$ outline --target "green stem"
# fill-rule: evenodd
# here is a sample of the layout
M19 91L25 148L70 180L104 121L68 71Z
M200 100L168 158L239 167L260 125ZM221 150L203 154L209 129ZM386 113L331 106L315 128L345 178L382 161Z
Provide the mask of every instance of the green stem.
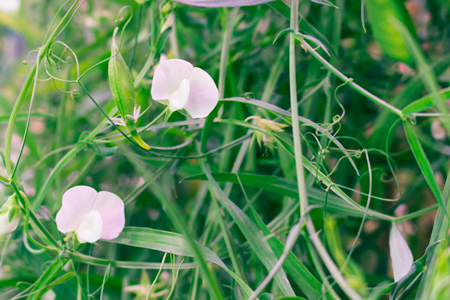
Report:
M226 80L226 76L228 63L229 53L230 44L233 32L235 22L238 14L239 8L233 8L231 12L226 16L226 25L225 23L226 28L224 34L222 46L220 63L219 76L219 82L218 86L219 92L219 99L224 99Z
M306 191L305 178L303 166L303 161L300 129L299 124L297 95L296 72L296 52L295 37L294 33L290 33L289 52L289 69L290 91L290 97L292 117L292 124L294 148L296 172L297 172L297 181L299 192L300 214L302 218L307 210L308 202ZM291 28L298 32L298 16L299 0L291 0Z
M292 120L294 147L295 161L299 193L300 211L301 217L306 217L306 225L310 238L314 245L322 260L327 267L333 277L345 293L352 299L358 300L362 299L348 284L326 250L316 232L310 216L305 216L306 210L308 203L304 173L302 152L298 116L297 92L296 81L296 70L295 47L295 32L290 33L289 56L290 93L291 101ZM298 32L298 18L299 0L291 0L291 28ZM312 51L316 51L310 47L309 47Z
M155 52L157 40L156 37L157 31L156 33L155 22L154 1L152 1L150 5L151 5L150 12L151 10L151 39L150 52L146 61L143 68L141 70L135 79L134 84L134 88L138 87L140 83L145 76L147 74L154 62L156 51Z
M32 69L29 73L20 91L17 99L15 103L9 119L6 136L5 143L5 164L8 176L12 176L13 166L12 168L11 154L12 138L16 119L27 94L28 90L31 85L33 80L37 74L38 62L42 61L50 47L53 42L59 34L62 28L64 28L65 24L71 17L72 12L75 10L79 0L75 0L73 4L57 26L47 41L42 47L38 58Z

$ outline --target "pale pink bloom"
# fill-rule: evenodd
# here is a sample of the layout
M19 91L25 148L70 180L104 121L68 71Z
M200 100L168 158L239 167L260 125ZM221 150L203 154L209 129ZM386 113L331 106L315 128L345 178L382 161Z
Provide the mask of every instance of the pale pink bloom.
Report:
M56 217L56 221L58 230L65 234L74 233L77 237L80 243L88 242L93 243L100 239L105 239L107 240L116 238L122 231L125 225L124 204L120 197L110 192L104 191L97 192L94 188L86 186L75 186L64 193L62 201L62 206Z
M447 137L447 133L446 131L439 120L434 120L432 123L431 128L431 132L433 137L438 140L442 140L446 138Z
M219 96L217 87L210 75L200 68L195 68L189 62L179 59L172 59L161 62L156 69L154 75L151 93L153 99L167 105L170 111L175 111L185 109L192 118L202 118L207 116L214 109L218 102Z
M0 0L0 12L3 12L7 14L15 14L19 10L21 2L20 0Z
M175 1L186 4L194 6L209 7L227 7L244 6L257 5L273 1L275 0L175 0Z
M391 260L393 269L394 277L395 282L397 282L405 276L409 271L413 263L413 256L407 242L401 233L397 226L398 225L393 224L391 228L389 241Z

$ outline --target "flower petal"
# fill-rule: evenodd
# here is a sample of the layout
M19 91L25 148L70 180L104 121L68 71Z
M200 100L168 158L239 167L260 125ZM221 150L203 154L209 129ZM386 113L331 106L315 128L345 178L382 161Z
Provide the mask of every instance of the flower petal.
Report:
M393 224L390 233L389 243L391 259L393 270L395 283L398 281L408 273L413 263L413 256L409 247L405 239L395 224Z
M86 186L75 186L64 193L62 201L62 206L60 210L57 214L56 219L57 226L59 231L63 233L69 233L75 231L85 215L90 212L95 200L97 194L96 190L90 187Z
M114 194L106 191L102 191L98 193L93 209L98 211L101 216L103 224L103 228L102 239L113 239L117 237L122 231L125 225L124 203L121 198Z
M93 210L84 216L75 232L79 242L82 243L88 242L93 243L100 239L102 236L103 227L101 215L97 210Z
M7 213L4 213L0 214L0 235L3 235L11 232L15 230L17 227L20 221L20 215L17 216L19 217L14 216L10 223L9 220L9 214Z
M189 99L190 91L190 83L188 79L183 79L178 90L173 93L169 99L169 104L168 106L171 112L176 111L184 108L187 103Z
M175 1L186 4L194 6L209 7L226 7L241 6L245 6L256 5L273 1L275 0L175 0Z
M161 62L156 69L153 79L151 91L152 98L157 101L168 100L173 93L179 89L183 79L187 79L193 70L193 66L189 62L179 59L172 59Z
M218 102L219 97L219 93L216 85L214 81L208 73L203 70L199 68L194 68L189 78L190 84L190 97L188 102L184 108L193 118L201 118L205 117L214 109Z
M19 0L1 0L0 3L0 11L5 13L8 14L12 14L17 13L20 7L21 1Z

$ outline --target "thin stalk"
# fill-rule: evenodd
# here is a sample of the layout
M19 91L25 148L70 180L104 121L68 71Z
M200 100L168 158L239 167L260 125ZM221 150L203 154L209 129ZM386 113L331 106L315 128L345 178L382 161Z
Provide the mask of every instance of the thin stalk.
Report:
M342 21L344 16L345 6L345 0L337 0L336 5L340 8L338 9L327 10L331 15L334 22L330 22L328 27L331 26L332 33L331 35L332 41L332 45L336 52L336 55L339 55L339 44L341 39ZM326 96L326 106L324 119L323 123L327 124L331 121L332 105L333 95L334 97L333 89L336 85L336 77L331 77L329 72L328 74L325 83L329 82L329 86L325 86L324 88ZM336 65L339 56L333 56L330 62L334 65ZM321 145L324 146L326 145L326 136L321 136Z
M229 14L227 12L226 23L226 28L224 34L222 46L220 64L218 90L219 88L219 99L223 99L225 92L225 85L228 62L230 44L233 32L234 26L238 14L239 8L233 8Z
M58 110L57 114L56 127L55 149L58 149L62 147L65 135L65 126L66 106L69 95L69 93L64 93L61 99ZM60 178L57 178L55 182L58 191L60 190L61 182ZM57 153L54 161L59 161L61 157L61 153ZM70 84L68 81L65 86L67 91L70 87ZM70 74L70 69L68 69L67 78L69 78Z
M172 18L172 23L173 21L172 28L169 38L170 39L171 47L172 50L175 58L176 58L180 57L179 44L177 35L178 35L176 23L176 18L175 11L172 11L172 12L169 17L170 18Z
M151 32L151 39L150 52L148 57L143 67L137 76L134 82L134 88L138 87L140 83L145 76L148 72L152 65L153 65L155 56L156 39L155 16L154 1L152 1L150 5L151 5L150 9L151 13L151 27L152 25Z
M132 51L131 57L131 61L129 66L130 70L131 70L134 64L135 58L136 50L138 43L138 39L141 26L141 22L143 10L143 4L139 2L138 3L138 15L136 27L136 31L134 39L134 45Z
M25 82L20 91L17 99L15 103L9 119L6 136L5 143L5 164L8 176L11 176L13 171L11 158L11 154L12 138L16 119L27 94L28 90L37 74L38 63L35 63L33 67L26 78ZM75 10L79 0L75 0L73 4L57 26L47 41L41 48L39 57L37 58L37 62L42 61L50 47L53 42L59 34L61 30L65 27L65 23L71 18L71 15Z
M297 182L299 190L300 216L303 217L306 211L308 205L308 201L306 191L305 178L303 166L303 161L300 129L299 124L297 95L296 72L296 54L295 33L290 33L289 52L289 69L290 91L290 96L292 121L293 139L294 145L295 163L297 175ZM299 0L291 0L291 27L297 32L299 27L298 18Z
M312 47L301 37L297 37L301 43L301 44L305 46L310 53L326 68L337 77L343 81L348 83L349 86L355 90L368 99L391 112L401 117L403 116L401 110L393 106L382 99L376 96L365 89L353 81L353 79L346 76L326 60Z
M306 225L310 238L314 245L322 260L327 267L333 277L342 289L351 299L358 300L362 299L359 294L352 289L345 280L340 271L326 250L316 232L310 216L305 216L306 210L308 203L303 165L303 160L301 144L301 138L299 126L297 97L296 74L295 41L295 32L290 33L289 56L290 95L291 101L292 123L293 131L294 147L295 161L297 177L297 181L299 192L300 212L301 218L306 217ZM299 0L291 0L291 27L294 31L298 31L298 18ZM328 64L314 49L308 45L312 54L313 51ZM329 65L335 70L341 74L341 73Z
M199 268L196 268L194 272L193 284L191 284L189 300L194 300L198 299L197 296L197 292L199 277Z

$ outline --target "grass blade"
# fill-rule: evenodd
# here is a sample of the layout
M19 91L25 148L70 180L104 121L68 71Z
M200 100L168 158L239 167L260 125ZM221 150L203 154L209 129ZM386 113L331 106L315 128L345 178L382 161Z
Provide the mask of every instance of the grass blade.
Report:
M414 156L425 179L441 209L446 211L443 203L443 199L438 185L435 178L431 165L425 153L415 132L413 126L409 122L405 121L403 124L404 126L405 134Z

